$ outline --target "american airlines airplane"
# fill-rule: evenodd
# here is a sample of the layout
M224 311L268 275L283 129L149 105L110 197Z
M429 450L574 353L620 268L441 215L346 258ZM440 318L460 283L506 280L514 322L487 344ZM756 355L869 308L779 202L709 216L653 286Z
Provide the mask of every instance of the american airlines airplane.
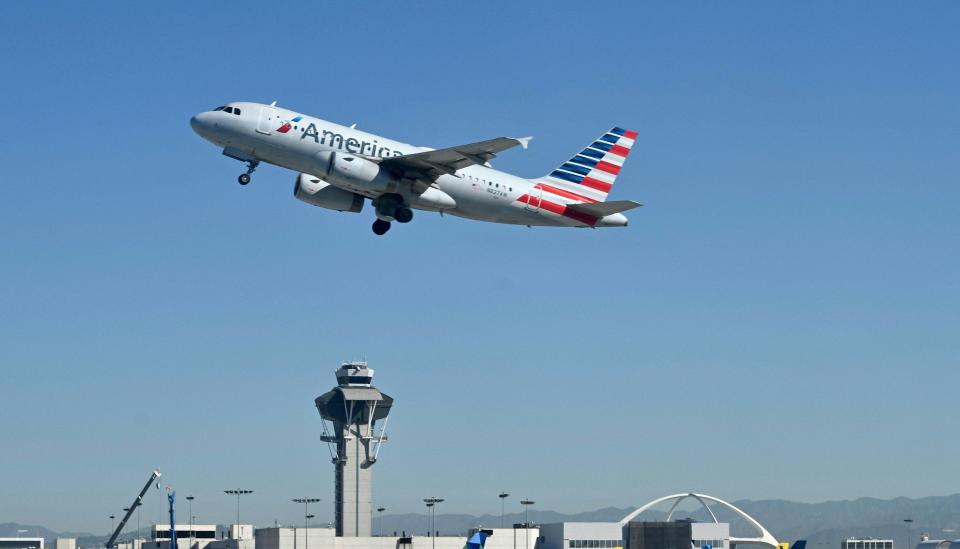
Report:
M438 150L413 146L299 113L270 104L234 102L191 117L191 126L201 137L223 148L223 155L246 163L248 168L237 180L245 186L261 161L298 172L293 196L309 204L338 211L359 213L369 198L375 210L374 234L383 235L391 228L391 222L409 223L415 209L488 222L534 226L585 227L625 227L629 220L621 213L641 205L629 200L605 201L638 133L614 127L548 175L530 180L493 169L489 163L498 153L518 145L526 148L530 139L502 137Z

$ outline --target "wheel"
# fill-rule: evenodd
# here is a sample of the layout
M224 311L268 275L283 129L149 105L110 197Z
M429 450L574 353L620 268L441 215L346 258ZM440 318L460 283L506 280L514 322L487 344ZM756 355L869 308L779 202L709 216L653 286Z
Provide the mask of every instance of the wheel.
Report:
M399 223L409 223L413 217L413 213L411 209L407 208L398 208L395 212L395 220Z
M391 226L390 222L377 219L373 224L372 229L375 234L380 235L384 234L389 230Z
M239 184L243 185L247 185L251 180L251 178L249 174L244 173L239 176L238 179Z

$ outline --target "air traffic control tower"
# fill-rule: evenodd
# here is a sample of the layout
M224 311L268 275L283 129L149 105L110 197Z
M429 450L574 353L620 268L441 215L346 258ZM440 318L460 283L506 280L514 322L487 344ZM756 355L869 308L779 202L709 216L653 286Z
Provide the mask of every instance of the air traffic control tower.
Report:
M327 442L335 469L335 514L336 536L367 537L371 535L372 523L372 467L376 462L381 444L386 440L385 429L387 418L394 400L371 385L374 370L369 368L365 362L344 363L336 372L338 386L315 399L316 406L323 420L323 441ZM376 422L381 420L381 424L377 427ZM329 421L333 429L328 428Z

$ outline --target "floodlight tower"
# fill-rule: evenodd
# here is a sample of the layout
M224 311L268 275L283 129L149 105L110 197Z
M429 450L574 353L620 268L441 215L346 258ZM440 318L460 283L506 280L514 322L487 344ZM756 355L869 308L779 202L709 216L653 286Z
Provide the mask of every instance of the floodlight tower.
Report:
M381 444L386 440L385 430L387 418L394 400L371 385L374 370L368 367L366 362L348 362L336 370L338 386L315 399L315 404L324 422L322 440L328 443L332 461L335 466L335 513L336 535L350 537L367 537L371 535L372 525L372 466L376 462ZM379 428L375 425L378 420L383 420ZM328 430L328 420L332 425L332 430Z

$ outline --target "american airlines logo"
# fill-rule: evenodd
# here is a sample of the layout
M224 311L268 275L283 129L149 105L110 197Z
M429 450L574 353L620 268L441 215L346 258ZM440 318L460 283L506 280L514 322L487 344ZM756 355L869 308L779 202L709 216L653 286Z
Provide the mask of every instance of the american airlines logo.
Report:
M350 137L346 137L342 134L328 130L319 130L314 123L309 123L302 131L301 139L313 139L316 144L323 145L356 154L370 156L387 157L404 156L403 152L380 145L376 138L372 141L365 141ZM278 127L275 131L279 133L287 133L293 128L293 124L301 121L304 117L298 116Z
M295 123L300 121L304 117L300 116L297 116L290 121L286 122L279 127L275 130L279 133L285 133L289 132L292 127L291 123Z

